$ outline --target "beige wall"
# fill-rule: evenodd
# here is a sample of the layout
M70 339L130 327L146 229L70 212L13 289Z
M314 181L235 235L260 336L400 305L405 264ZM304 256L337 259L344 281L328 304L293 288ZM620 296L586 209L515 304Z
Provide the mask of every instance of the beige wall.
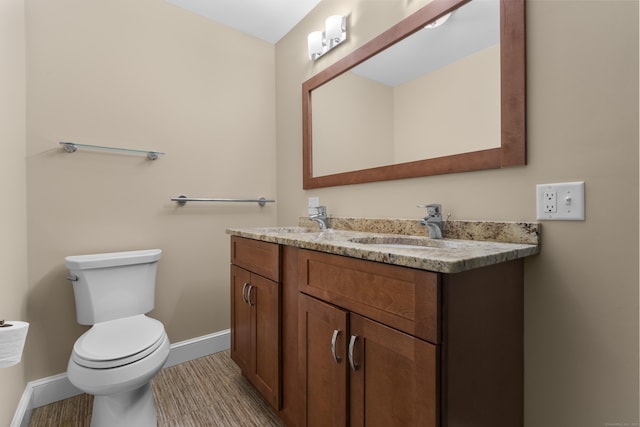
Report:
M11 320L26 320L27 277L26 230L25 127L25 16L23 0L2 0L0 4L0 95L0 139L3 151L0 157L0 192L4 199L4 208L0 210L0 302L0 319ZM0 368L0 389L2 393L0 400L0 425L8 426L26 384L26 367L24 362L7 368Z
M393 217L418 218L422 213L414 205L439 201L456 219L535 220L535 184L581 180L586 181L586 220L582 222L544 222L542 254L526 261L525 366L525 406L527 426L600 426L610 423L638 423L638 265L638 100L638 2L625 0L589 1L527 0L528 165L524 167L303 191L301 163L300 83L392 24L419 6L423 1L395 2L356 0L325 0L276 46L278 165L278 191L280 196L277 222L283 225L296 223L297 217L306 214L307 196L319 196L331 214L342 216ZM350 40L313 64L306 57L306 36L332 14L349 14Z
M27 110L28 246L29 278L28 318L33 325L26 353L29 380L64 372L75 339L86 329L76 324L72 289L65 277L64 257L68 255L149 248L163 248L157 279L156 306L151 315L164 323L172 343L229 328L229 240L224 228L254 225L273 225L276 221L276 205L270 204L261 209L257 204L190 204L180 208L168 199L183 194L195 197L277 197L275 182L275 105L274 46L158 0L114 0L97 2L80 0L27 0ZM153 162L137 156L82 150L70 155L60 150L59 141L164 151L166 155Z

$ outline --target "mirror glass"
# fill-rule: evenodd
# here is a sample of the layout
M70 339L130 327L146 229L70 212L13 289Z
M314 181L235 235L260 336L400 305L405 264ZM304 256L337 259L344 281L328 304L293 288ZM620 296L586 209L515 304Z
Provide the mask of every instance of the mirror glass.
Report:
M312 95L313 147L312 155L314 175L324 175L461 153L500 146L500 111L499 0L475 0L447 15L447 21L435 27L427 26L313 91ZM465 126L458 126L459 121L465 121Z
M516 101L517 114L524 114L524 10L522 6L521 39L522 59L511 59L514 40L504 33L505 14L514 14L514 5L524 4L523 0L501 0L489 0L445 0L431 3L350 55L312 78L303 85L304 169L304 188L311 188L500 167L524 163L524 121L515 124L513 114L503 114L505 101ZM518 159L505 159L514 141ZM505 138L505 131L515 129L522 134ZM522 61L521 68L505 67L505 63Z

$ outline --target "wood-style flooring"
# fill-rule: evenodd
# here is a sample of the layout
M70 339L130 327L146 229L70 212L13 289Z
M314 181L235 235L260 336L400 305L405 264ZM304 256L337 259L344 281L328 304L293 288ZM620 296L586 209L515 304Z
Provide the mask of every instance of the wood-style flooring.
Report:
M152 381L152 388L156 404L159 427L248 426L284 426L274 412L258 393L241 375L238 367L231 361L228 350L163 369ZM93 396L83 394L72 398L34 409L29 426L34 427L89 427L92 409Z

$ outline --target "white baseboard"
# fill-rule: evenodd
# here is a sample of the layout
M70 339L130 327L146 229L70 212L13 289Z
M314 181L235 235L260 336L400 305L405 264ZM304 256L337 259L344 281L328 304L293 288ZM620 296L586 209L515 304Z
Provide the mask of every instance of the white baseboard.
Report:
M78 395L83 393L70 383L66 373L56 375L29 382L26 386L15 413L10 427L28 427L33 409L42 406ZM163 368L182 363L212 354L230 348L230 330L227 329L219 332L179 342L172 345L168 359Z
M192 360L225 350L230 349L230 329L229 329L179 342L171 345L171 350L167 361L164 366L164 368Z

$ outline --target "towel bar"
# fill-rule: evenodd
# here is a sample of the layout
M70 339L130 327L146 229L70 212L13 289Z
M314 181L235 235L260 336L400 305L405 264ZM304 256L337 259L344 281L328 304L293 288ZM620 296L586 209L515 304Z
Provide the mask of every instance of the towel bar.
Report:
M275 203L275 200L267 199L263 197L260 197L256 199L247 199L225 198L192 198L182 195L171 199L171 201L174 201L178 203L178 205L183 206L188 202L250 202L257 203L261 206L265 206L266 203Z
M75 152L79 147L83 148L101 150L108 151L112 151L129 153L140 154L145 154L149 160L156 160L159 155L163 155L166 153L152 150L141 150L121 148L113 147L101 146L85 144L81 144L70 142L59 142L63 147L66 152L71 153Z

